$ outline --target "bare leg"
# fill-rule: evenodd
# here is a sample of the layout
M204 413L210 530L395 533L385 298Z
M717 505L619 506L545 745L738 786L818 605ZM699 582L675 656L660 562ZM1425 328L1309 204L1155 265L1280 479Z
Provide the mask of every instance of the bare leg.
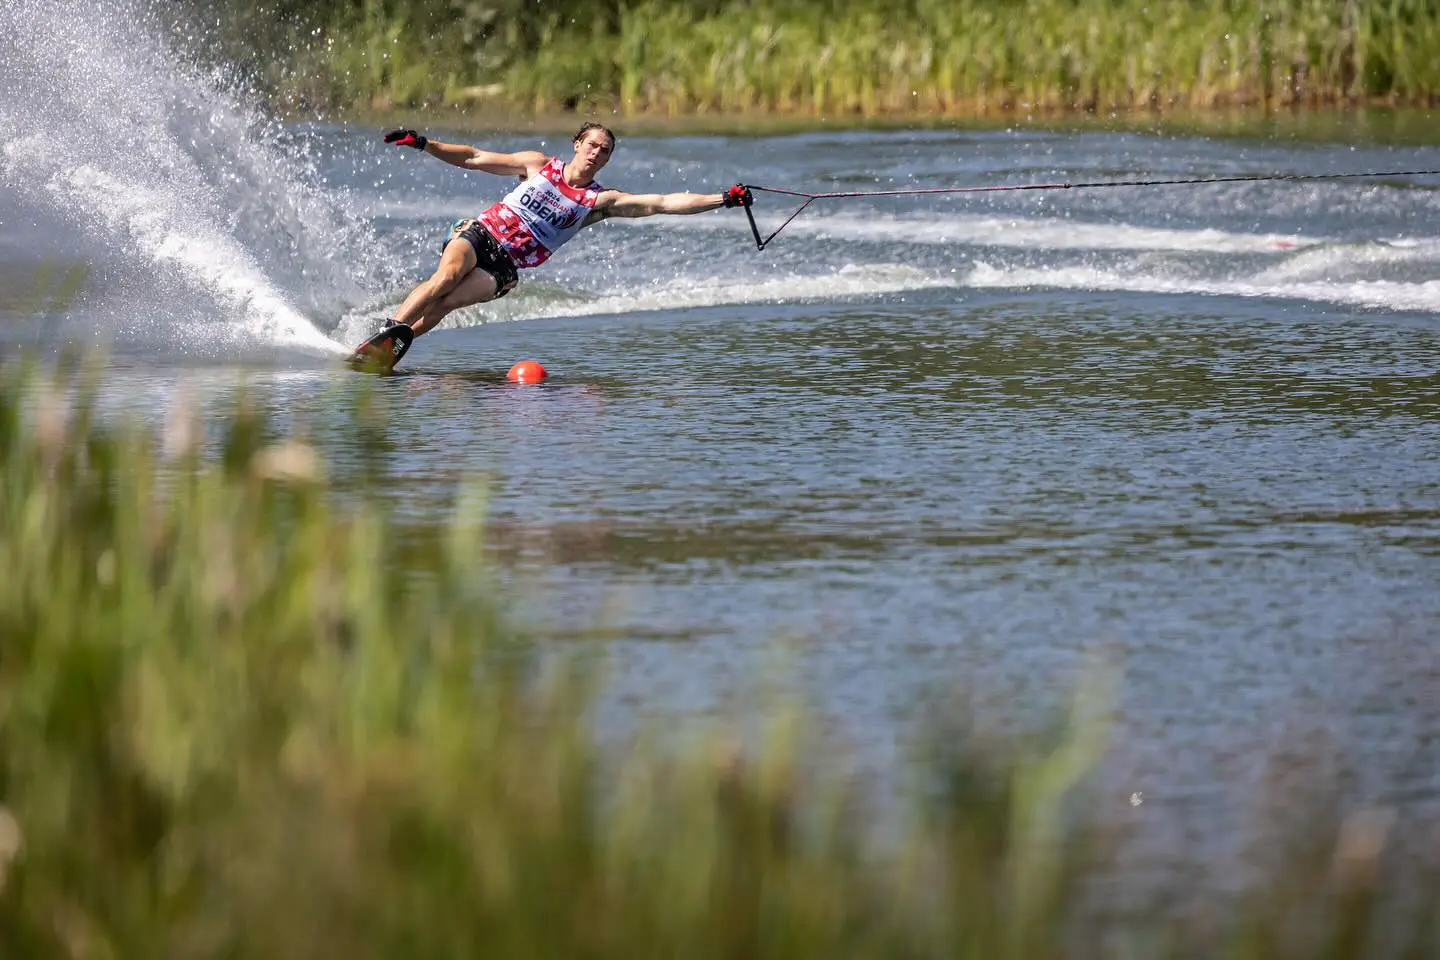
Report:
M447 293L429 304L411 324L414 334L418 336L433 328L448 314L460 308L494 299L497 292L497 284L493 276L485 270L472 269ZM469 249L467 241L464 246Z
M434 274L427 280L418 285L407 297L393 318L396 322L413 325L412 321L426 313L474 271L477 261L475 251L469 242L457 237L447 244ZM415 331L417 335L424 330L416 326ZM426 329L433 325L438 319L427 325Z

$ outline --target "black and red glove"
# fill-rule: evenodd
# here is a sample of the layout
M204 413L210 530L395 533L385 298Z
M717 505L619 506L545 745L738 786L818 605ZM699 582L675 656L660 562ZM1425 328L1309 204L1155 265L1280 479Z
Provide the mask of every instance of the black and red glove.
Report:
M428 143L428 139L414 130L408 129L398 129L385 134L384 142L402 146L406 146L421 150L425 149Z
M753 196L749 188L742 184L736 184L725 191L723 195L723 207L730 208L739 206L750 207L753 202Z

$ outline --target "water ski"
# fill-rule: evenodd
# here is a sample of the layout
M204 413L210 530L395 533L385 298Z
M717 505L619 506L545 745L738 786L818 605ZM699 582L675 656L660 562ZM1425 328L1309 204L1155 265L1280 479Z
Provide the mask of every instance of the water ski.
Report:
M406 324L391 324L356 347L347 361L352 368L388 373L395 367L411 346L414 336L412 329Z

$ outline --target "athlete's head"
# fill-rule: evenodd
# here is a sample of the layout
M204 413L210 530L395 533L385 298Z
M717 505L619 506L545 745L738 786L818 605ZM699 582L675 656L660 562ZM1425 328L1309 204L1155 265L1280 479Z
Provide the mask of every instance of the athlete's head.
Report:
M608 139L610 149L612 153L616 143L615 134L607 127L597 122L585 122L573 138L574 145L578 146L589 137L592 133L597 131Z
M615 135L601 123L587 122L582 126L573 139L576 163L591 177L608 162L615 147Z

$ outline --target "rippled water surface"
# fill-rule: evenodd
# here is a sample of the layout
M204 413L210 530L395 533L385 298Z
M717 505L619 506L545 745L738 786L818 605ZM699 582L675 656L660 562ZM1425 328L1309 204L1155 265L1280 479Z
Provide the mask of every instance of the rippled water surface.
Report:
M1128 760L1115 792L1183 808L1257 779L1264 754L1296 728L1355 749L1352 783L1370 795L1424 800L1435 795L1440 690L1433 628L1440 610L1440 177L1399 177L819 201L761 253L739 211L601 225L586 232L504 301L466 311L416 345L397 376L377 379L343 370L337 357L430 270L449 222L499 198L510 183L381 145L378 129L279 125L170 63L147 33L105 46L78 25L49 23L37 2L23 23L45 54L1 65L0 309L14 349L109 343L106 405L158 420L182 395L219 408L240 382L278 414L307 420L341 481L365 460L347 428L351 398L371 390L380 404L396 513L409 521L443 520L467 478L488 482L493 546L522 615L545 631L612 652L621 701L641 710L708 710L735 681L764 667L778 640L798 643L790 671L852 740L883 760L926 698L963 686L1001 723L1025 724L1066 699L1087 650L1102 647L1122 666L1121 719ZM1367 143L1025 130L832 132L775 137L627 137L602 181L631 191L718 191L736 180L820 192L1088 180L1313 174L1440 168L1440 149ZM505 150L536 146L535 134L429 132ZM505 385L507 366L532 356L553 372L544 387ZM769 229L789 215L782 198L762 193L755 211ZM98 57L119 81L96 91L78 73ZM39 95L56 106L40 119L24 110Z

